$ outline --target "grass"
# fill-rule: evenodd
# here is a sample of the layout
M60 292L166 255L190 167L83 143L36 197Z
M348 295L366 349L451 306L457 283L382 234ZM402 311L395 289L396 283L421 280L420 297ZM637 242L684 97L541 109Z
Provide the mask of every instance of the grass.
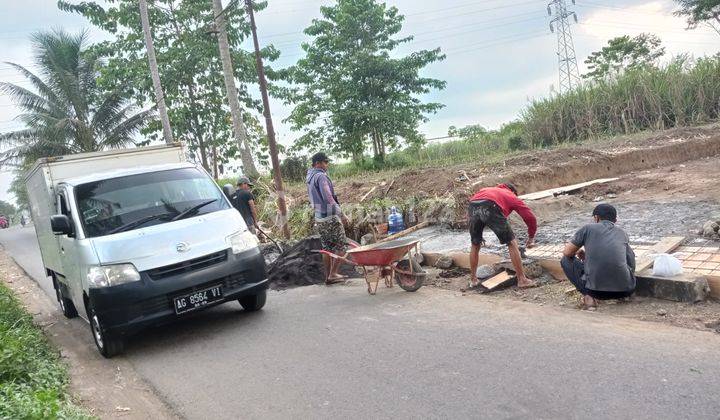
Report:
M523 114L526 135L535 146L548 146L565 142L577 142L584 139L634 133L646 130L657 130L706 123L720 118L720 55L694 61L682 56L676 58L667 65L660 67L641 68L624 72L619 77L586 84L568 93L533 102Z
M72 402L67 391L68 375L66 368L59 359L57 351L53 349L40 328L34 324L32 316L25 311L13 294L5 285L0 283L0 419L87 419L92 418Z

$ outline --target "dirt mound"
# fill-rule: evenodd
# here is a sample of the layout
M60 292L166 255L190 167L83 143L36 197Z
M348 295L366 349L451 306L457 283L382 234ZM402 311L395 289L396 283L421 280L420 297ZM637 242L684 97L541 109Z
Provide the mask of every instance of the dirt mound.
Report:
M275 290L280 290L289 288L323 283L324 277L324 269L321 255L315 251L321 249L321 245L319 237L313 236L304 239L300 241L288 248L273 261L268 267L268 277L270 281L270 287Z
M568 185L593 179L607 177L676 164L720 153L720 127L716 125L711 126L674 129L655 133L621 137L610 140L547 150L539 150L513 155L499 162L488 162L466 163L449 166L422 168L362 175L363 183L355 179L337 180L336 189L342 203L357 203L374 187L381 185L373 194L393 200L403 200L414 197L419 199L437 197L459 196L466 197L479 188L511 180L523 194L563 185ZM307 192L298 190L297 193L304 196Z

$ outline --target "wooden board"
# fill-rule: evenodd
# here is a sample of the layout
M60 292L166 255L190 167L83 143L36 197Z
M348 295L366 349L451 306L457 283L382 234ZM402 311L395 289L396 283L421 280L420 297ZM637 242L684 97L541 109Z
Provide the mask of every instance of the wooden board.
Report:
M605 178L567 186L550 189L532 193L526 194L519 197L524 200L536 200L544 198L552 197L557 195L566 193L578 190L593 185L611 182L618 180L620 178Z
M493 290L502 286L506 286L511 284L517 281L516 276L512 275L505 271L500 273L483 282L482 281L482 286L489 290Z
M380 243L389 241L403 237L420 229L422 229L430 225L431 222L425 221L398 233L387 237L378 241Z
M568 280L564 272L558 259L542 259L537 261L543 269L549 272L553 278L559 281L566 281Z
M716 299L720 299L720 276L707 275L706 277L710 290L710 296Z
M450 253L449 255L453 260L454 265L458 267L466 269L470 269L470 253L457 252L455 253ZM494 254L480 253L479 256L479 265L491 265L499 262L503 259L499 256Z
M678 247L685 241L685 237L664 237L661 241L656 244L647 252L647 256L640 258L637 262L635 272L639 274L645 270L653 266L654 258L649 255L653 254L670 253Z

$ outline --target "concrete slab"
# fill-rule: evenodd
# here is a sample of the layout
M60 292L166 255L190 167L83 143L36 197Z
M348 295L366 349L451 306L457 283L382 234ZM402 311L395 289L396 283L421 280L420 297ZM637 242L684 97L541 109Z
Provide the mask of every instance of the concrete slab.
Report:
M637 276L637 282L636 295L641 296L652 297L662 299L681 302L699 302L704 300L708 297L710 290L707 279L703 276L689 274L681 275L670 278L665 278L652 275L649 271L645 271Z

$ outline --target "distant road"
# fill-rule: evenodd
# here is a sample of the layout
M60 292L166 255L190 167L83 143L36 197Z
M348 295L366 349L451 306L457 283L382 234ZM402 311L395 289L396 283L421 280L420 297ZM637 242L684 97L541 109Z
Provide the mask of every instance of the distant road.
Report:
M43 290L51 297L55 300L55 292L50 278L46 277L35 233L34 226L29 225L25 227L14 226L8 229L0 230L0 243L8 254L17 262L28 275L37 281Z
M188 419L355 419L480 418L503 419L717 419L720 415L720 391L719 335L602 315L500 300L487 296L468 296L427 288L411 294L395 288L378 290L378 296L368 296L361 280L346 286L314 286L270 293L267 307L259 313L243 313L238 303L229 303L189 317L182 322L151 330L132 339L124 356L144 380L153 386L177 412ZM0 231L0 241L17 261L47 288L31 228ZM106 362L109 382L118 373L114 359ZM93 346L89 333L77 342Z

